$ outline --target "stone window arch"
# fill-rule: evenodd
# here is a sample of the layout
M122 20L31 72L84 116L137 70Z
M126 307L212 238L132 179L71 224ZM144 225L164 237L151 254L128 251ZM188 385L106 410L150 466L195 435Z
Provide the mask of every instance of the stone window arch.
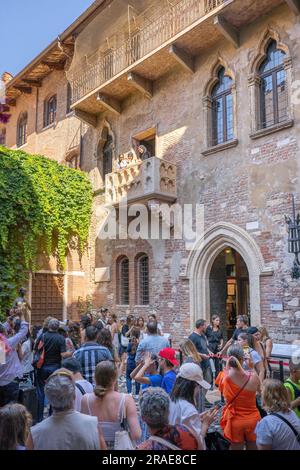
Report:
M149 280L149 256L145 253L141 253L136 256L135 261L135 272L136 294L136 305L149 305L149 293L150 289Z
M123 255L117 259L116 264L116 271L117 277L116 275L117 295L117 305L129 305L129 260L127 256Z
M50 126L50 125L55 123L56 122L57 104L57 99L56 95L54 95L44 101L44 127Z
M281 42L278 33L272 30L267 30L264 34L260 42L259 50L251 64L248 82L250 91L251 121L251 137L256 138L280 129L293 125L293 119L291 99L292 69L292 62L289 50L287 46Z
M219 58L217 62L212 69L209 80L205 88L203 101L205 117L204 121L205 125L206 145L207 149L202 154L206 155L225 148L229 148L234 146L238 143L236 139L237 130L236 107L237 109L235 78L233 73L223 59Z
M23 145L27 142L27 126L28 116L27 112L22 112L19 116L17 126L17 147L19 147Z

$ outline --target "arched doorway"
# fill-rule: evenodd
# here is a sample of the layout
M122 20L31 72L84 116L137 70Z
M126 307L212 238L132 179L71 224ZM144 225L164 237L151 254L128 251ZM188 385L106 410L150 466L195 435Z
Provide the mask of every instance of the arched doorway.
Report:
M242 256L235 249L228 246L219 253L215 259L212 266L209 279L210 303L210 315L218 314L221 318L222 324L227 333L227 337L230 338L235 327L237 314L241 314L250 316L250 302L249 279L249 275L247 266ZM248 322L252 323L250 317Z
M218 255L229 247L239 253L243 259L247 267L249 279L250 315L252 324L259 324L261 319L260 302L260 277L274 274L272 266L266 266L259 247L253 238L243 229L233 224L224 222L220 222L210 227L195 244L190 253L187 263L186 271L182 276L189 279L190 301L190 311L191 329L195 321L200 318L210 320L211 304L210 306L210 276L213 265Z

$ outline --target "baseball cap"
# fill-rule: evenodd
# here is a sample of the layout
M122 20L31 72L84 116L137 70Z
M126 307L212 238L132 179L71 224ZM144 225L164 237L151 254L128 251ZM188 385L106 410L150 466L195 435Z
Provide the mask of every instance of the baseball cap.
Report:
M207 390L211 388L210 384L206 381L203 378L203 373L201 368L198 364L192 363L186 363L181 366L177 375L177 377L181 377L191 381L193 381L197 383L202 387Z
M167 360L172 364L175 366L178 366L179 364L179 363L176 358L176 351L172 348L165 348L161 350L158 355L162 358L166 359Z

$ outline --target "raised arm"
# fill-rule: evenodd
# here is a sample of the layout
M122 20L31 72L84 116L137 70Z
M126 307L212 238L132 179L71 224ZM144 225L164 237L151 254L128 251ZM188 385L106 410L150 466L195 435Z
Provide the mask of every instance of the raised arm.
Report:
M136 368L134 369L130 375L131 380L132 379L135 379L136 376L139 371L143 366L144 365L143 362L140 362Z
M266 342L266 357L268 360L271 356L272 351L273 347L273 342L271 338L268 338Z

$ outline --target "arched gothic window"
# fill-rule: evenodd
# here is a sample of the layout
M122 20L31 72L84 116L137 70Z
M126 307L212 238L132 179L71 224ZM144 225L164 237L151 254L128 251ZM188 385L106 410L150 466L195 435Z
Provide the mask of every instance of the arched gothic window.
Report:
M44 127L46 127L54 123L56 120L57 100L56 95L55 95L50 98L44 102Z
M224 143L233 139L234 137L233 108L233 101L232 90L233 82L231 78L225 74L225 70L223 66L219 71L218 76L218 82L211 91L212 109L212 146Z
M26 111L19 116L17 127L17 147L19 147L23 145L27 142L27 122L28 116Z
M135 264L136 289L136 303L139 305L149 305L149 259L146 254L142 254L137 256Z
M125 256L123 256L117 260L117 303L120 305L129 305L129 259Z
M260 128L262 129L281 123L287 119L287 96L286 73L284 66L285 53L277 48L277 44L275 40L272 40L269 44L266 53L267 56L259 68L260 88Z

